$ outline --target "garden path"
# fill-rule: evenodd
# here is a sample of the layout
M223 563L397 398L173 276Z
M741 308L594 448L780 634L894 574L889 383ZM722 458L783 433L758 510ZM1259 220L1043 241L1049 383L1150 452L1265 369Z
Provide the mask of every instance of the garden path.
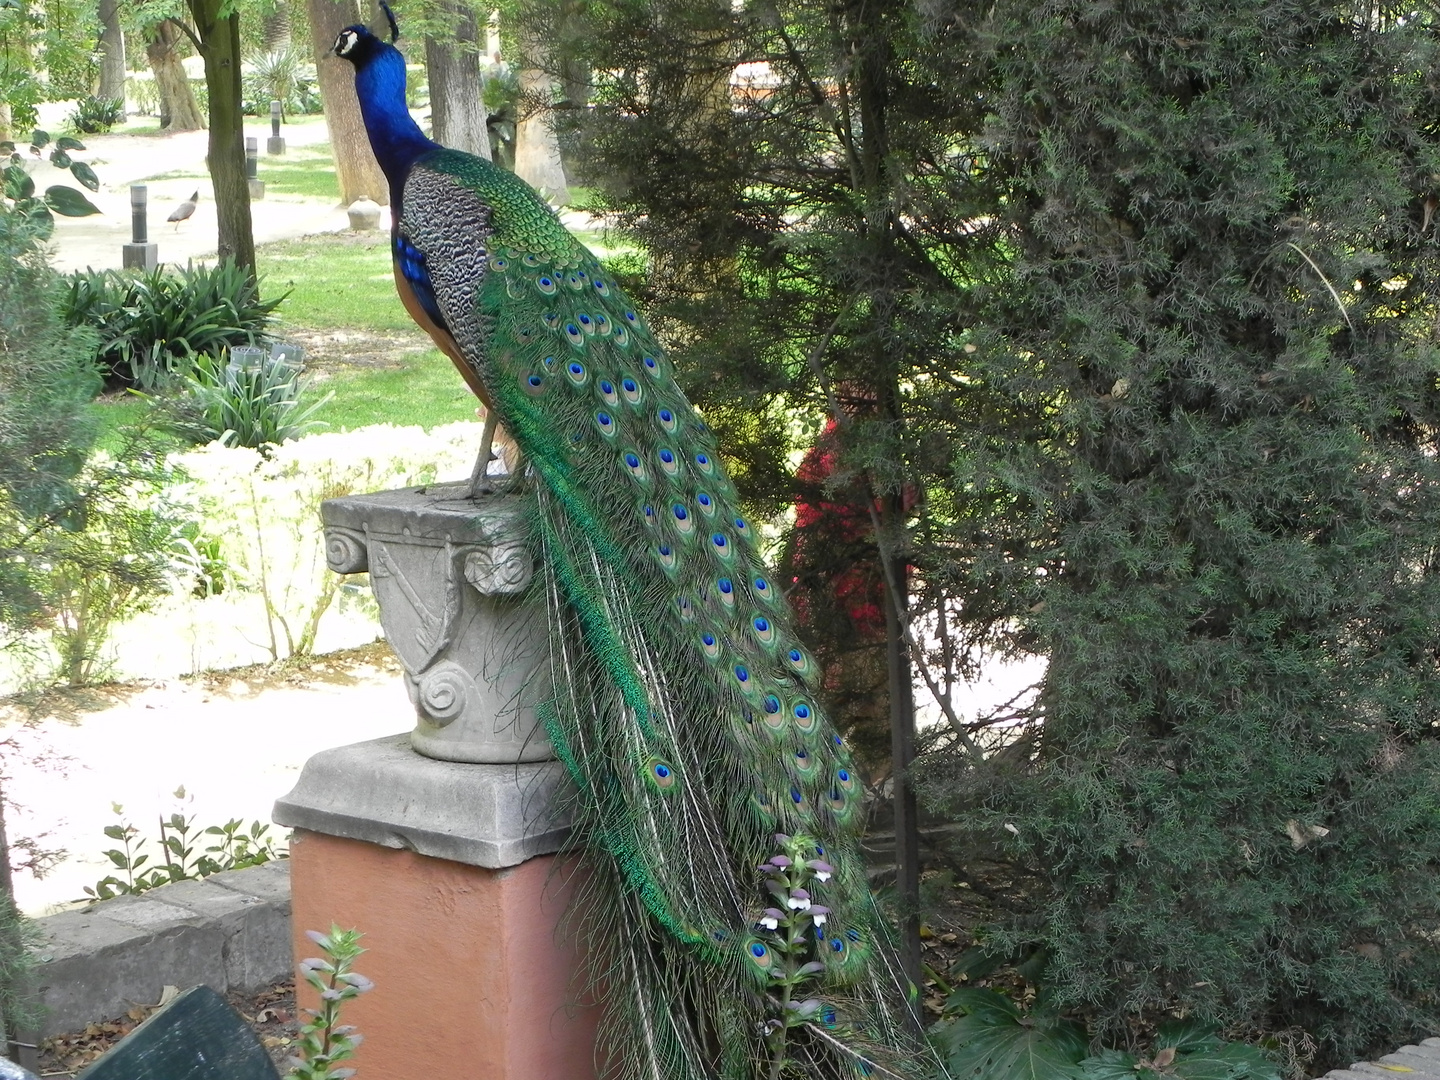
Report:
M102 850L118 845L103 836L104 827L118 822L111 804L123 804L126 819L154 838L157 818L183 808L202 827L234 818L269 823L273 801L292 787L305 760L320 749L396 733L413 727L414 715L401 681L401 670L383 642L366 648L315 658L306 664L208 673L196 678L99 688L81 693L48 695L29 726L22 726L19 711L0 709L0 737L13 737L16 746L3 754L10 837L33 837L45 848L65 848L70 855L40 881L23 872L16 877L16 899L27 913L41 915L82 896L82 889L114 871ZM191 800L183 804L171 794L182 784ZM146 848L154 863L158 840L150 839ZM271 825L271 833L283 839L284 830Z

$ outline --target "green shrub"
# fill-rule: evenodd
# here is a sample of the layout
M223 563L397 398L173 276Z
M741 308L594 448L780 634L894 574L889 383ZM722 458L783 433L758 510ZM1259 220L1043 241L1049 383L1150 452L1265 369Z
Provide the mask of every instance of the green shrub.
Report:
M124 102L117 98L105 98L91 95L80 99L68 118L70 124L78 131L84 133L97 133L108 132L117 124L123 122L125 113Z
M1031 883L986 938L999 953L1026 941L1046 948L1050 991L1108 1042L1129 1043L1166 1015L1192 1015L1238 1034L1316 1048L1309 1075L1380 1052L1440 1026L1440 571L1434 544L1440 532L1440 362L1433 329L1439 267L1429 214L1440 155L1434 130L1436 42L1428 27L1332 5L1246 0L1046 5L1004 0L989 9L962 78L987 115L974 181L1011 261L975 298L973 352L964 389L996 403L954 454L955 507L976 519L976 589L1003 584L1020 643L1049 659L1042 689L1013 716L1036 735L1016 753L977 767L961 759L934 787L977 849L1001 852L1006 877Z
M19 556L24 545L46 530L78 527L83 520L82 500L76 483L94 434L84 406L100 384L89 362L94 342L93 333L67 328L60 313L64 290L61 278L45 262L42 248L45 231L29 216L11 211L0 200L0 350L0 540L0 629L5 630L0 645L9 646L17 635L43 619L48 602L37 568Z
M183 377L193 371L194 357L234 345L253 344L263 336L282 298L261 301L256 281L229 259L213 267L191 265L178 273L163 267L149 272L85 270L70 274L65 316L70 325L92 327L101 337L95 360L108 386L154 389L172 377Z
M189 880L198 880L223 871L245 868L288 857L285 849L277 847L267 824L256 820L247 828L239 818L204 828L195 825L195 816L184 811L193 799L182 786L172 794L183 806L158 822L158 849L153 860L145 849L149 840L125 817L121 804L111 804L119 822L104 828L104 836L122 845L102 852L124 877L112 874L83 889L87 903L142 893L163 885Z
M252 366L242 367L228 362L227 352L196 356L193 372L183 377L184 393L175 406L177 417L168 425L178 435L197 445L220 439L234 445L259 449L297 438L321 425L312 417L331 397L304 403L306 384L298 370L282 360L267 358Z

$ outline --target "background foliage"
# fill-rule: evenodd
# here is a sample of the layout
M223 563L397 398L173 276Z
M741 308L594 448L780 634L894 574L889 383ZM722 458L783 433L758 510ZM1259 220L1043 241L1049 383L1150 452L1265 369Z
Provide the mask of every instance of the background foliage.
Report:
M779 512L795 502L890 508L888 539L909 563L928 676L944 715L924 771L932 804L957 820L965 837L951 857L999 849L1020 901L985 934L993 951L1039 950L1051 999L1107 1041L1141 1045L1155 1020L1180 1012L1333 1064L1435 1027L1440 976L1440 792L1437 788L1436 455L1434 38L1429 22L1382 9L1284 0L1128 4L1087 0L747 5L596 0L567 59L591 75L592 110L571 112L587 182L645 250L629 278L670 343L689 355L687 390L713 421L746 493ZM1046 656L1044 685L985 716L957 716L946 693L987 655ZM838 561L793 575L808 591L874 562L872 529L815 548ZM837 420L819 490L787 467L814 445L827 415ZM858 667L823 623L810 629L838 684ZM740 107L723 105L733 66ZM532 17L557 34L551 7Z

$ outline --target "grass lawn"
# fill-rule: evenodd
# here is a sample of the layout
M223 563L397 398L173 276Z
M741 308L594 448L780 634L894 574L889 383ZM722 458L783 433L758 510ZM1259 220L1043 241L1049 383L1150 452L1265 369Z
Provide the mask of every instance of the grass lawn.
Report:
M257 177L266 184L266 194L293 195L326 200L335 203L341 202L332 151L327 143L290 148L283 157L260 157Z
M262 295L289 294L280 309L276 337L305 339L312 358L313 392L334 395L315 416L331 431L344 431L381 423L427 427L474 418L477 403L448 359L434 348L415 349L419 334L395 294L387 234L341 234L312 236L264 245L256 250ZM269 191L328 199L335 191L333 160L328 143L292 148L285 158L264 159L261 172ZM120 396L95 403L101 446L113 450L119 443L118 430L142 418L147 404L133 396ZM627 251L624 247L610 247L599 232L580 232L580 239L603 257Z
M478 403L448 358L434 348L398 358L394 366L370 370L352 369L335 371L316 384L311 393L331 393L335 396L316 413L315 418L326 423L325 431L347 431L375 424L414 425L427 428L463 420L475 420Z
M279 310L285 324L312 329L343 329L381 331L409 330L414 326L395 294L387 235L376 233L363 239L342 234L309 237L265 245L257 249L257 268L265 296L288 290L290 295Z

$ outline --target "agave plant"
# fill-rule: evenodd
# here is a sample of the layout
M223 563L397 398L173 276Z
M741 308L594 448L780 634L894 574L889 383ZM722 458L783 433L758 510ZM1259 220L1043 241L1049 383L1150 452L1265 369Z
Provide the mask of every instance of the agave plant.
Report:
M140 273L120 271L81 271L70 275L65 313L70 325L95 327L101 338L97 361L109 385L153 390L171 378L182 378L191 372L195 357L233 346L252 344L264 335L273 313L284 297L261 301L256 282L230 259L216 267L192 266L177 273L165 268Z

